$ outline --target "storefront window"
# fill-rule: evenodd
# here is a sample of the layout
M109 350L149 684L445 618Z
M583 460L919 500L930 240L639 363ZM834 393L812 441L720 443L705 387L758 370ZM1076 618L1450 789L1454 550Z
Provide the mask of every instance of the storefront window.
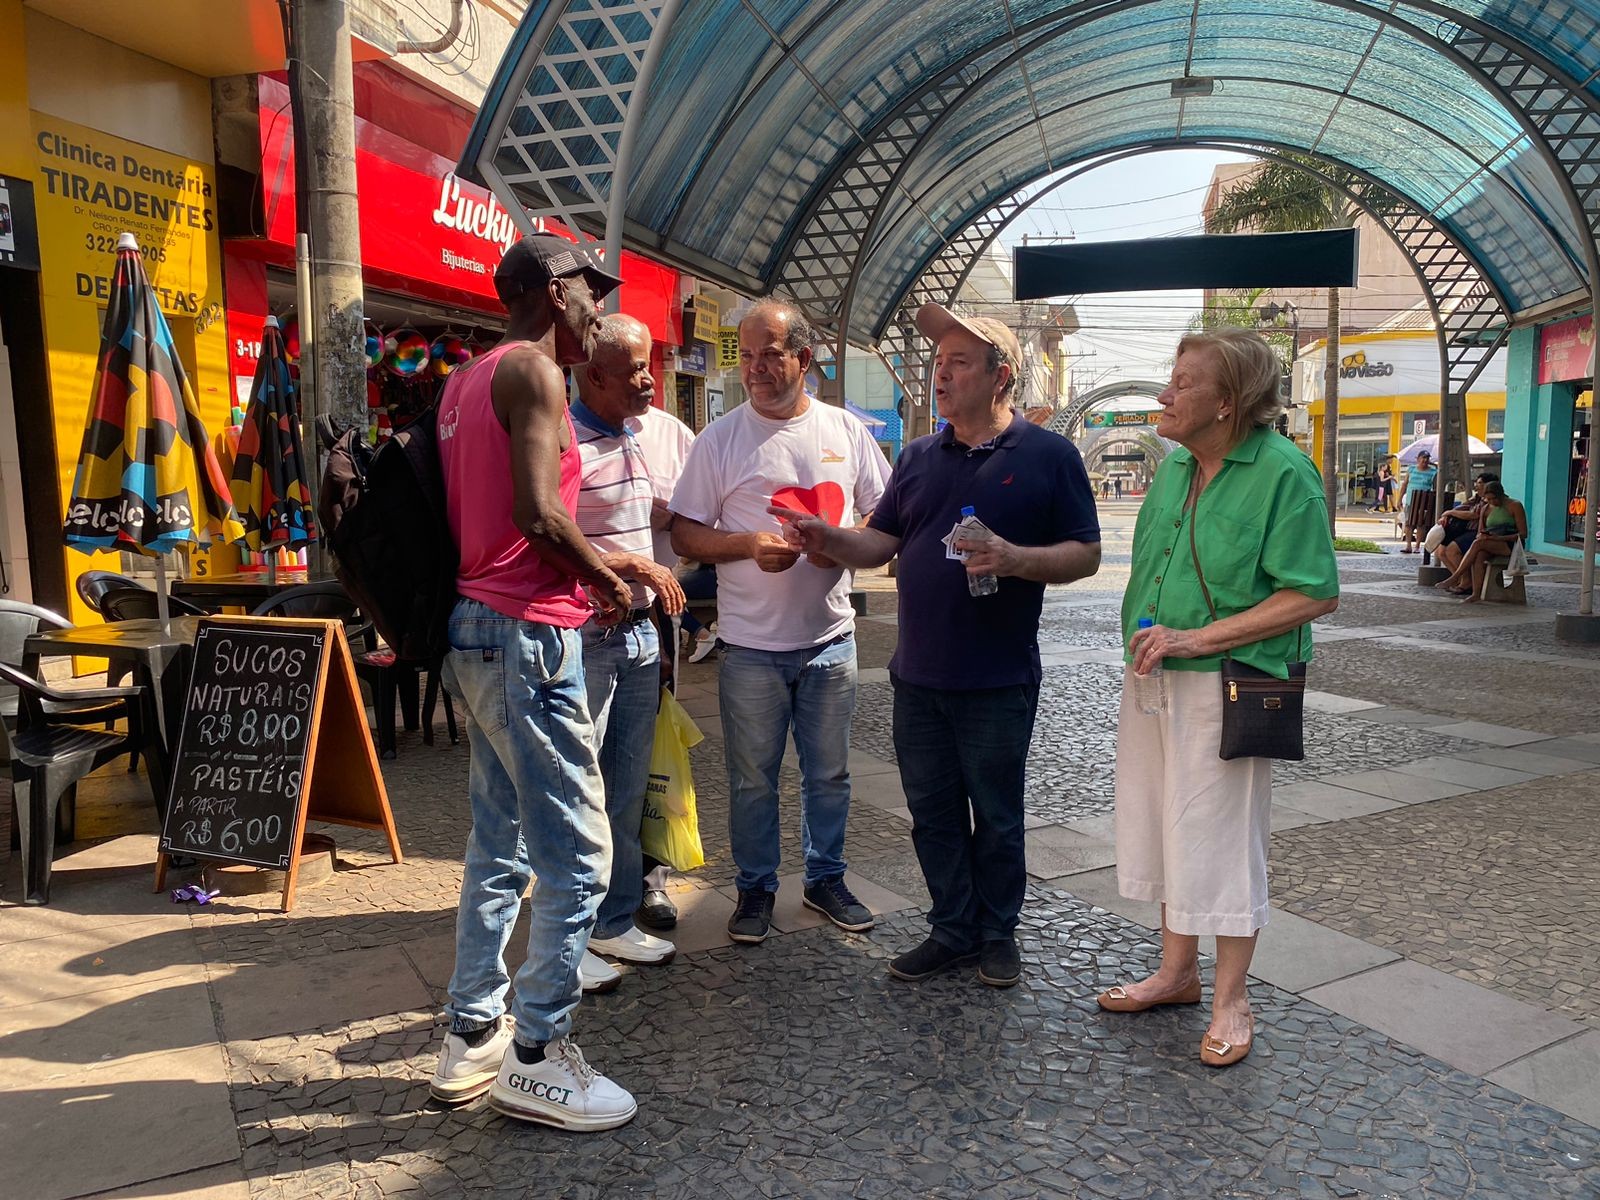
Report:
M1492 450L1499 454L1503 449L1505 430L1505 410L1490 410L1487 414L1486 436L1485 440Z
M1589 384L1584 382L1574 385L1572 433L1572 446L1569 467L1569 477L1566 537L1568 543L1582 545L1588 504L1596 499L1587 495L1588 456L1592 447L1591 433L1593 417L1593 393Z
M1389 416L1385 414L1365 414L1340 417L1338 437L1338 474L1343 504L1371 503L1375 493L1375 478L1377 466L1387 455L1389 448Z

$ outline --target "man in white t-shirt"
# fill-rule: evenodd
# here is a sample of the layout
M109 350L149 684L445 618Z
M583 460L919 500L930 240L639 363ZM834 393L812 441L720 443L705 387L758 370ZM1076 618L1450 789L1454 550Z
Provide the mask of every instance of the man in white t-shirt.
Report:
M680 555L717 566L719 639L726 645L720 669L720 700L730 787L730 833L740 899L727 928L735 942L760 943L770 931L779 864L778 778L787 736L792 726L802 774L803 843L806 849L804 903L848 931L868 930L876 921L844 884L843 846L850 795L848 765L849 731L857 687L849 572L822 556L801 557L784 539L769 506L809 512L837 525L855 525L873 510L883 492L882 455L865 426L843 410L811 399L803 387L816 337L800 309L788 301L766 300L757 303L739 325L740 373L749 401L712 424L697 437L672 498L672 544Z
M672 548L670 531L672 515L668 504L694 441L694 432L676 416L652 405L638 415L629 415L623 423L635 439L648 469L654 497L651 516L653 560L670 572L679 561ZM671 869L648 854L643 854L644 894L635 917L639 924L658 931L675 928L678 912L665 887ZM669 677L676 659L677 617L657 616L663 632L660 650L664 679Z

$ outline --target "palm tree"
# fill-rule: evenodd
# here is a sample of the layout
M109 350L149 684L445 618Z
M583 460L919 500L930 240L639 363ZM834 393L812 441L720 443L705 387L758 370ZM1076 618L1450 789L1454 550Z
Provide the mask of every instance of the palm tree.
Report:
M1353 227L1365 209L1354 196L1369 204L1378 204L1388 194L1359 175L1308 156L1287 154L1289 161L1267 160L1239 186L1227 191L1206 221L1207 232L1290 232ZM1328 329L1324 377L1325 413L1323 425L1322 472L1330 524L1336 512L1340 298L1339 287L1327 288Z
M1264 306L1261 302L1271 289L1257 288L1231 289L1216 293L1190 321L1189 329L1194 332L1221 327L1233 327L1257 330L1267 340L1279 357L1284 373L1290 372L1297 353L1296 334L1280 325L1272 325L1267 322L1279 310L1277 305Z

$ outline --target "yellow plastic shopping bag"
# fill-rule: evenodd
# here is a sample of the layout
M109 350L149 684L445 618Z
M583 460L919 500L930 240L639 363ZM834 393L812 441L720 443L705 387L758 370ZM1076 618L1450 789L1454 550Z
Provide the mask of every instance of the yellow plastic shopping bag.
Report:
M698 826L695 792L688 749L702 741L704 736L671 692L663 688L655 729L641 834L643 852L681 872L697 868L705 862Z

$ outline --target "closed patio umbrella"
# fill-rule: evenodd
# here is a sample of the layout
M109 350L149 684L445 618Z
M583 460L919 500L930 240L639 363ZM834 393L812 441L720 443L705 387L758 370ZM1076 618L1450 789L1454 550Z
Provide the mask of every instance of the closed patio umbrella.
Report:
M268 316L249 402L244 415L230 482L232 500L244 528L239 543L251 552L269 554L269 563L274 562L277 549L298 550L316 539L300 431L297 388L289 367L284 341L276 317Z
M66 544L86 552L127 550L156 556L161 612L167 608L163 554L173 550L187 552L208 543L213 535L232 542L243 533L230 501L227 482L199 414L196 396L176 352L172 335L148 282L135 237L125 232L119 240L110 300L103 329L96 377L64 530Z

